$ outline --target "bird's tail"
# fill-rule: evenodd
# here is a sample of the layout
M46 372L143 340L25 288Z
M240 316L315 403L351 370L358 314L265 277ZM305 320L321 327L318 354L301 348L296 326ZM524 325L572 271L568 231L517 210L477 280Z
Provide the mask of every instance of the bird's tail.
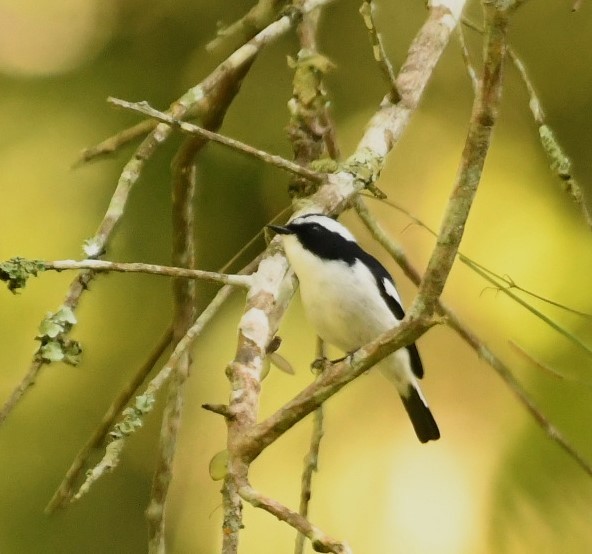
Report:
M401 349L381 361L378 366L385 377L395 385L418 438L423 443L440 438L440 432L437 424L420 389L415 375L419 373L423 375L423 371L414 374L412 362L419 360L417 352L415 358L411 357L407 349Z
M440 438L440 432L437 424L430 410L417 387L410 384L407 395L400 393L406 411L411 421L417 436L421 443L425 443L431 440L436 440Z

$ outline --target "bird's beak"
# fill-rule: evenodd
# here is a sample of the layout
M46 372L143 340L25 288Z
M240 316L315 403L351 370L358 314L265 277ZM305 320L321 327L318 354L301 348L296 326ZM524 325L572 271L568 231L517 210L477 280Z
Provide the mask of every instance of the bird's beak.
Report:
M270 225L272 224L266 226L271 229L277 233L277 234L284 235L292 234L292 232L289 228L281 226L275 225Z

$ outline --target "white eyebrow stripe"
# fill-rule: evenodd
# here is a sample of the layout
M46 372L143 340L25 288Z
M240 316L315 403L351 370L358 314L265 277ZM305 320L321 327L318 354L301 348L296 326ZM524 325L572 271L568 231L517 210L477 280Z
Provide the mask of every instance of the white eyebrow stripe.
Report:
M383 278L383 285L385 290L388 295L396 300L401 307L402 309L402 302L400 297L395 287L392 282L388 279L387 278Z
M292 223L296 224L309 222L313 222L318 224L330 231L338 234L346 240L356 242L355 237L350 233L348 229L338 222L330 217L318 214L320 215L307 215L296 218Z

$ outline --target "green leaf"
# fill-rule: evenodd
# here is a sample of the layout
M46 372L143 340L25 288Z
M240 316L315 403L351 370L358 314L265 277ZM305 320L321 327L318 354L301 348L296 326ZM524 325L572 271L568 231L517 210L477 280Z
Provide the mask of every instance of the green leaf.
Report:
M228 451L224 449L213 456L209 464L209 472L210 476L214 481L221 480L225 477L227 473L228 455Z

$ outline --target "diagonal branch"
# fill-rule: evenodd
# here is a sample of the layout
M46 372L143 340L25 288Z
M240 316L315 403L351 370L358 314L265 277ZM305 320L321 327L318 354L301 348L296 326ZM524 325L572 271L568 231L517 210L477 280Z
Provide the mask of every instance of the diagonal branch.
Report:
M541 427L550 439L566 452L588 475L592 476L592 466L549 420L538 407L524 388L516 379L510 370L460 319L446 304L439 300L436 306L437 312L444 317L447 325L451 328L484 360L495 370L518 400ZM418 287L421 282L421 275L411 263L400 247L393 242L371 216L362 200L359 197L356 201L356 211L375 239L379 242L398 264L409 279Z
M263 509L281 520L286 522L297 530L311 541L314 550L318 552L340 554L353 554L350 548L347 544L335 540L328 536L319 529L313 525L304 517L288 508L277 501L264 495L247 484L242 484L239 489L239 493L241 497L255 507Z
M410 310L411 315L422 313L433 313L455 259L464 231L469 212L479 184L497 116L502 90L503 66L506 50L506 35L508 23L508 14L485 6L487 29L483 75L474 104L465 145L455 184L451 193L437 241L417 296Z

